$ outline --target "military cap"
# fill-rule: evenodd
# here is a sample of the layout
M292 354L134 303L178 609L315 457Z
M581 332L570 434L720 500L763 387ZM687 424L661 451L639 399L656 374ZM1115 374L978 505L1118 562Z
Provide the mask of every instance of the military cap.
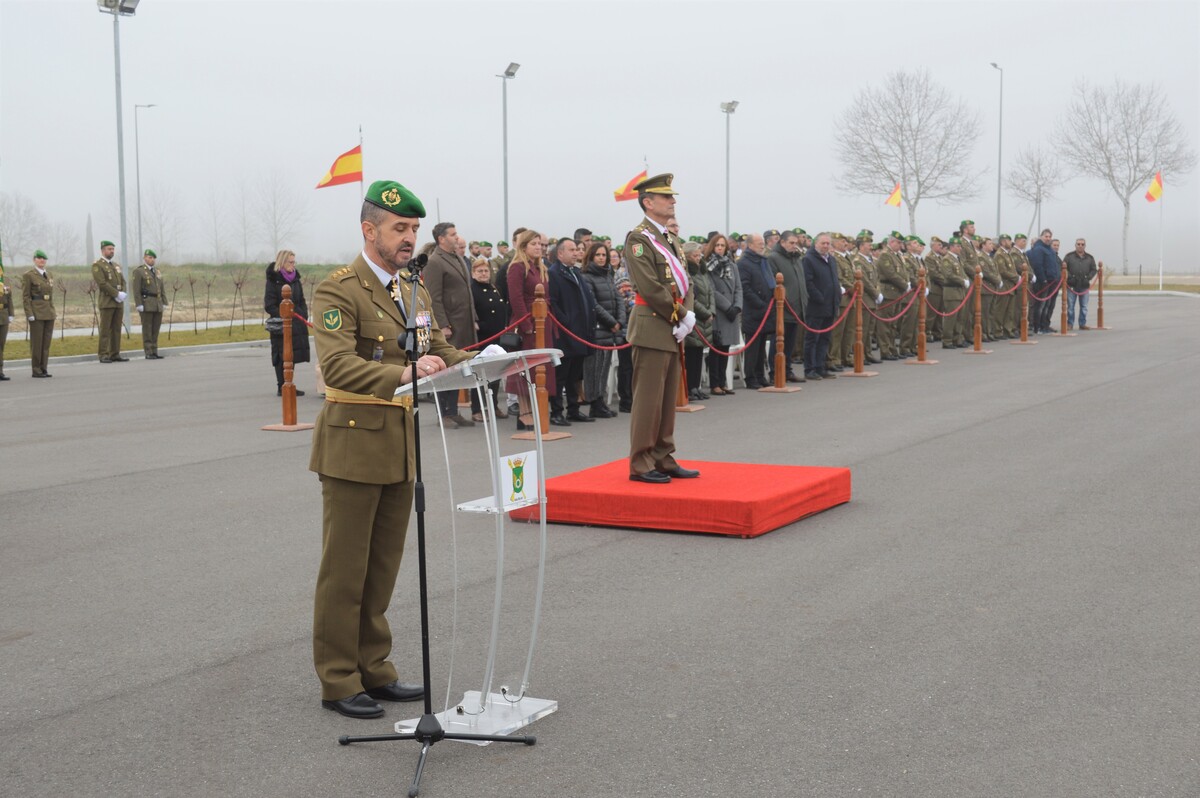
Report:
M508 242L503 240L501 240L497 242L497 246L506 246L504 247L510 246Z
M768 229L763 232L764 239L771 236L780 236L780 231L776 229Z
M873 243L873 240L869 237L860 235L854 239L855 246L860 246L864 243Z
M956 235L952 235L950 238L949 243L951 246L956 245L962 245L963 240L960 236Z
M1016 241L1025 241L1029 238L1024 234L1018 233L1013 240Z
M859 231L858 237L873 240L874 233L870 230L865 228Z
M151 249L146 249L144 252L144 256L152 257L157 259L157 255L155 251Z
M801 227L796 227L792 229L792 232L798 235L807 236L807 232Z
M962 229L969 225L973 225L975 224L974 220L965 219L960 222L960 229Z
M101 248L111 246L115 247L115 244L112 242L107 240L103 240L99 243Z
M889 237L897 239L899 241L904 241L905 239L904 235L896 230L894 230L889 233Z
M624 247L623 244L618 244L613 248L617 251L623 251Z
M838 241L842 240L846 240L846 236L839 232L834 232L830 234L831 241L832 240Z
M373 182L368 189L364 197L365 201L399 216L414 218L423 218L427 215L423 204L414 194L396 181L382 180Z
M677 194L673 189L671 185L674 177L672 173L665 173L646 178L633 187L640 194L649 193L667 195L673 196Z
M482 241L478 242L481 247L490 247L494 246L489 242L485 241Z
M1008 240L1012 240L1011 236L1007 234L1001 234L997 237L999 241Z
M740 233L736 232L730 232L729 237L736 240L739 240L743 237Z
M35 251L33 257L36 259L46 259L48 257L44 251L40 249Z
M910 235L905 238L905 242L916 242L924 246L925 242L917 235Z
M983 240L982 236L976 234L972 236L971 237L972 241L975 242L979 242Z
M931 237L931 244L935 244L939 243L944 244L947 242L935 235Z

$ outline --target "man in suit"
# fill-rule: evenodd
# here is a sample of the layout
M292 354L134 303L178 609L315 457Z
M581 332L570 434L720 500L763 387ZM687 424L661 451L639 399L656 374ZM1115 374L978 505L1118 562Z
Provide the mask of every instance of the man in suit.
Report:
M831 257L832 241L830 234L822 232L818 235L813 246L802 261L808 296L808 303L805 314L806 324L813 329L823 329L831 326L837 315L840 304L842 290L839 281L836 265ZM806 331L805 354L805 375L808 380L818 380L836 376L825 369L831 338L829 332L817 333Z
M24 311L27 318L30 342L32 373L33 378L48 378L53 376L47 372L49 354L56 315L53 303L54 280L47 269L47 256L42 250L36 250L34 257L34 267L25 273L22 278L22 294Z
M469 270L458 250L461 243L453 223L443 222L434 226L433 233L436 245L424 270L424 284L432 299L434 315L442 325L441 331L451 345L460 349L477 342L477 320L475 314ZM449 428L474 426L474 422L462 416L457 407L458 391L441 391L437 396L442 423Z
M584 254L573 239L565 237L560 239L556 248L556 262L548 269L550 309L559 323L575 336L588 342L593 342L595 321L595 300L590 287L581 277L577 262ZM593 353L589 346L564 333L556 336L556 345L564 353L555 373L555 395L550 397L551 423L562 426L569 425L571 421L588 423L596 420L580 412L580 393L584 372L584 361ZM564 419L564 392L567 411Z
M675 404L681 375L680 346L697 321L692 310L693 295L680 242L665 226L674 215L676 193L671 186L674 175L667 173L643 179L636 187L639 205L645 214L643 221L628 234L625 241L624 258L636 295L629 326L628 339L632 346L633 370L630 433L630 480L653 484L669 483L672 478L696 478L700 471L682 468L673 457L674 441Z
M98 290L99 332L98 357L100 363L125 362L129 360L120 355L120 339L123 304L127 296L125 279L120 265L114 261L115 245L109 241L101 241L101 256L92 266L92 276Z
M367 191L360 215L364 249L352 264L337 270L317 286L312 303L318 355L327 386L325 403L316 420L309 468L320 476L323 501L323 545L314 603L313 652L323 706L351 718L372 718L384 714L377 700L410 701L423 697L424 685L402 682L389 658L393 644L386 614L399 570L414 493L415 465L411 395L395 396L397 388L472 357L447 343L428 292L418 285L414 304L407 266L413 254L424 206L408 189L393 181L376 181ZM419 345L425 350L413 364L398 341L411 313L416 313Z
M774 295L775 280L771 265L765 253L765 239L757 234L749 234L742 255L736 262L741 282L744 307L742 318L742 332L747 344L743 351L743 375L747 389L756 390L767 386L766 367L766 347L768 339L773 333L773 319L768 319L763 326L763 321ZM757 331L758 337L751 340Z
M144 251L144 261L132 274L132 293L138 303L136 307L140 315L145 360L162 359L158 352L158 337L161 326L163 309L167 304L165 297L165 287L161 273L156 267L156 254L151 248Z

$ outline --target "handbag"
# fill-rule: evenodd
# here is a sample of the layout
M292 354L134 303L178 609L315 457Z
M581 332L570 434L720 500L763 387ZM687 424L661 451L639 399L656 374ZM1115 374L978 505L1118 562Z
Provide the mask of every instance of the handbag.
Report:
M281 334L283 331L283 320L279 317L272 317L264 320L264 327L269 334Z
M521 348L522 342L522 336L514 330L501 334L497 342L499 346L509 352L517 351Z

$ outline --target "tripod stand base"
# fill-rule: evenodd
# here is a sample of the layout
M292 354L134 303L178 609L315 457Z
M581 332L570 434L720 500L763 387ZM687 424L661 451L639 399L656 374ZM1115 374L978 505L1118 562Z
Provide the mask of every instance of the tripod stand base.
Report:
M457 707L435 715L449 739L451 734L508 735L557 710L558 701L525 697L517 702L511 702L501 693L490 693L485 709L478 714L466 714L478 711L481 692L477 691L467 691ZM413 718L395 723L395 733L412 733L421 719ZM463 740L476 745L488 745L490 741Z

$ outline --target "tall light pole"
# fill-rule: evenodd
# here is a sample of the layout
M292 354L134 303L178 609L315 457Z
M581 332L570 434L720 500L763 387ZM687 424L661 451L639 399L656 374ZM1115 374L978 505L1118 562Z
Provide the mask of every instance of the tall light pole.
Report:
M122 94L121 85L119 27L120 16L134 16L140 0L97 0L99 12L113 15L114 55L114 63L116 94L116 109L119 187L121 266L127 277L129 273L129 264L127 256L127 231L123 137ZM123 307L124 325L128 328L130 321L130 303L124 302Z
M508 149L507 144L508 138L507 115L507 82L514 78L521 65L512 61L501 75L497 75L502 81L502 116L503 138L503 226L502 237L510 236L508 200ZM516 246L515 240L511 245Z
M725 204L726 208L724 233L728 234L731 228L730 217L730 144L731 116L739 105L738 101L729 101L720 104L721 111L726 114L726 191Z
M999 108L998 148L997 193L996 226L994 234L998 236L1001 234L1000 226L1001 222L1001 196L1002 174L1002 144L1003 122L1003 69L995 62L991 62L991 66L1000 72Z
M138 243L138 252L144 252L142 233L142 221L140 187L140 146L138 122L138 110L142 108L151 108L156 107L156 104L135 104L135 160L137 203Z

